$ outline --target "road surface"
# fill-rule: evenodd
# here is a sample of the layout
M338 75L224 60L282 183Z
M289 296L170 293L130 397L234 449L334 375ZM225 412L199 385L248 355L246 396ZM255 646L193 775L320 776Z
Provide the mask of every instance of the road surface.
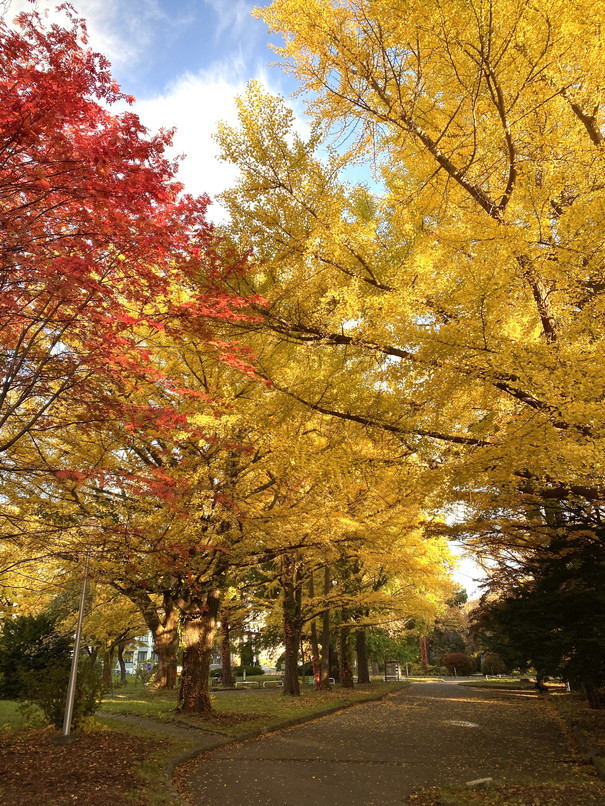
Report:
M402 690L382 701L369 703L236 746L219 749L204 756L188 771L188 782L196 803L229 806L386 806L405 803L408 795L422 787L491 777L499 781L523 778L527 780L553 780L575 778L571 765L573 752L558 717L545 701L532 693L500 691L465 687L452 683L419 683Z

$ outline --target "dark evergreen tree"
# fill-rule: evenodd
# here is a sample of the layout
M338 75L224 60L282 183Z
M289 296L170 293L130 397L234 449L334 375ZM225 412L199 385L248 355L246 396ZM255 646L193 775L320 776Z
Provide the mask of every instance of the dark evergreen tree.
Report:
M68 669L71 661L71 639L57 631L55 617L51 614L44 612L36 616L19 616L15 618L8 617L3 621L0 639L0 697L7 699L16 699L25 695L28 683L34 675L41 675L51 669Z

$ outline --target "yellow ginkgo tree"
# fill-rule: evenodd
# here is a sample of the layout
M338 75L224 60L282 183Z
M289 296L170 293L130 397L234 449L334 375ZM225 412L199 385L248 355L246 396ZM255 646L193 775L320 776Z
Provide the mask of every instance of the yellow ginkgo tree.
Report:
M277 0L258 14L286 41L278 51L310 100L311 135L305 139L285 105L254 84L240 101L240 125L221 127L218 136L224 158L239 166L241 179L223 198L231 214L230 231L253 248L256 261L247 283L265 298L256 304L266 336L291 358L267 370L276 387L323 413L396 435L409 451L436 469L436 485L444 502L463 499L467 506L488 487L590 508L602 505L604 495L603 410L604 261L603 218L603 58L599 19L593 4L494 2L403 3L398 0ZM366 166L366 182L356 184L348 165Z

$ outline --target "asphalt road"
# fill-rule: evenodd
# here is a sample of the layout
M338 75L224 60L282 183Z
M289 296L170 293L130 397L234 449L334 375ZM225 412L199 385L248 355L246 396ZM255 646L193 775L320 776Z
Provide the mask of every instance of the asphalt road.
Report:
M409 794L425 786L448 783L461 783L489 776L499 781L515 779L547 780L573 778L572 751L557 717L543 700L532 693L505 692L464 687L451 683L417 683L382 701L365 704L285 731L206 754L189 772L189 783L196 803L229 806L392 806L405 803Z

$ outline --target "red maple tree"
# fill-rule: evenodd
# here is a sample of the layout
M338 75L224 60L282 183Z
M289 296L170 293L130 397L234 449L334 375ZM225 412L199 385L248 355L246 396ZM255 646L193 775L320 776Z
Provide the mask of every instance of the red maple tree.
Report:
M132 111L113 113L111 106L134 100L123 93L112 78L107 60L87 47L86 25L65 5L66 25L47 25L37 12L18 15L15 29L0 21L0 452L7 452L27 436L33 438L47 430L101 416L113 397L99 380L102 375L120 383L149 370L148 353L141 343L141 328L156 329L181 326L184 320L211 342L206 323L212 319L236 315L244 301L224 295L213 281L238 265L237 257L226 261L215 249L215 235L205 216L209 198L186 195L176 180L177 162L165 156L172 137L169 130L150 136ZM225 355L224 344L216 348Z

